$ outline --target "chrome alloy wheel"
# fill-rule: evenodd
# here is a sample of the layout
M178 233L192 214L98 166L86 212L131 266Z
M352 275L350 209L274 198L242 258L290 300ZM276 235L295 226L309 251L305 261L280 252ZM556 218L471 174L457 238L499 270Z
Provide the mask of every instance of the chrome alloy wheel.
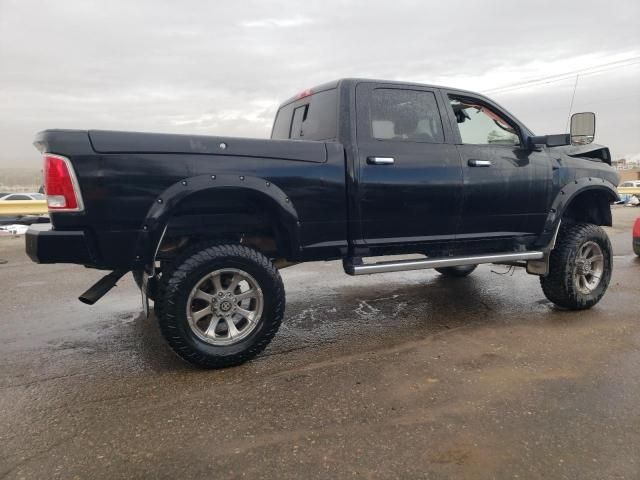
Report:
M573 275L576 288L580 293L587 295L594 291L598 286L604 270L604 258L602 250L598 243L589 240L579 247L576 257Z
M262 291L254 278L246 272L236 269L220 269L206 275L200 279L190 293L187 303L187 318L191 329L196 336L207 343L219 346L235 344L245 338L253 331L260 321L264 304L264 299Z

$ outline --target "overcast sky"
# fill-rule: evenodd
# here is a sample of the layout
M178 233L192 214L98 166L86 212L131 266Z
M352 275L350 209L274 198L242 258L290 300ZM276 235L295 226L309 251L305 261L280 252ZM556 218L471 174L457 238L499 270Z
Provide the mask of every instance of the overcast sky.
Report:
M297 92L335 78L354 76L432 83L485 92L530 80L622 62L579 77L572 111L594 110L598 116L596 141L610 146L615 157L640 154L640 1L464 1L275 1L210 1L64 0L56 1L0 0L0 166L39 167L39 155L31 144L35 132L47 128L112 129L221 135L268 137L277 104ZM489 94L538 134L564 132L576 78L572 76L561 81L496 92Z

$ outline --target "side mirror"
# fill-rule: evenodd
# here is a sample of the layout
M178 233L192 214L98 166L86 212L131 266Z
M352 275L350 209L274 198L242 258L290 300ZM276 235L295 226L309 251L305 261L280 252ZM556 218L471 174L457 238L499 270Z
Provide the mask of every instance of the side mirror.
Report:
M574 113L571 118L571 129L570 127L571 144L576 145L586 145L593 142L595 134L595 114L591 112Z
M534 149L540 145L544 145L548 147L553 147L570 145L570 136L567 134L559 134L555 135L534 136L528 137L528 143L530 149Z

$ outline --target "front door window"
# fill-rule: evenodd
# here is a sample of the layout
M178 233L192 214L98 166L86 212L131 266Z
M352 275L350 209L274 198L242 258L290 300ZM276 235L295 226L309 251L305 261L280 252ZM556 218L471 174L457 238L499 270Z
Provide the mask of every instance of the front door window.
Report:
M469 99L450 97L450 101L463 144L490 145L499 145L516 146L520 143L517 131L513 126L500 115L484 105Z

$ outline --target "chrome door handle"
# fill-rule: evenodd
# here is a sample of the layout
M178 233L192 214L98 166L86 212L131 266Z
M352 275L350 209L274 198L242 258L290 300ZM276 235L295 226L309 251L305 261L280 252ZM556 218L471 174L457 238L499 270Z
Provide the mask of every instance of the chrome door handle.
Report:
M492 162L488 160L479 160L471 159L469 160L468 161L468 165L471 167L490 167L492 164Z
M394 164L395 161L393 157L377 157L373 156L371 157L367 157L367 162L368 164L377 165L389 165Z

